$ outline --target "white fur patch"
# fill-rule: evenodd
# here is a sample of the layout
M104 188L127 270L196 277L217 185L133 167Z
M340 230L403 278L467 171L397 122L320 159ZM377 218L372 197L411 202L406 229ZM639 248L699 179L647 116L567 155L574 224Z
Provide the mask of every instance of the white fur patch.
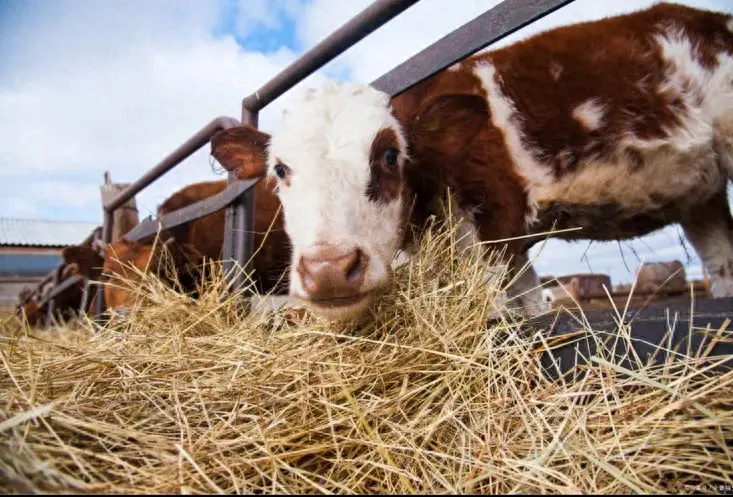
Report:
M563 71L563 67L557 62L553 62L550 67L550 72L551 76L554 81L558 81Z
M538 161L530 149L524 145L521 123L514 104L508 97L503 94L496 79L498 75L493 64L486 62L477 65L474 71L486 91L493 125L503 132L506 145L510 155L517 167L519 174L529 183L527 188L530 211L527 217L527 224L536 221L537 209L537 204L533 194L533 188L543 185L550 184L553 180L551 169Z
M318 89L308 91L283 119L279 130L272 136L268 150L268 172L274 178L273 168L277 160L287 165L291 171L288 185L279 184L277 192L282 204L286 230L292 242L293 254L290 276L290 294L306 297L296 268L301 256L321 245L328 245L344 252L360 248L368 257L369 263L365 273L363 291L377 287L389 277L391 264L401 241L402 200L398 198L387 204L378 204L369 200L366 193L371 174L369 157L372 141L379 131L386 128L395 130L401 151L398 167L403 167L407 146L400 125L391 113L389 96L366 85L350 85L331 82Z
M726 26L729 31L733 32L733 18L729 18L726 23Z
M573 119L580 123L583 128L587 131L595 131L602 127L605 110L603 105L595 98L591 98L574 108L572 112Z
M713 134L712 128L715 117L733 112L733 87L730 82L733 77L733 58L724 53L718 54L718 65L711 71L702 66L698 59L698 49L681 30L669 27L663 33L656 35L655 39L662 51L662 56L667 64L664 83L658 88L658 92L668 92L681 97L687 109L687 114L683 119L682 126L672 127L666 130L671 138L662 140L681 150L688 150L711 141Z

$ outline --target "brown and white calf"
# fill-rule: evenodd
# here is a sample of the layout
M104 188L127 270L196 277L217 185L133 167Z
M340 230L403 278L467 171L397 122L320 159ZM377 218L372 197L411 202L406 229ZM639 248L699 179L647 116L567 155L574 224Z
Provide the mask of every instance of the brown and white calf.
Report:
M727 183L733 174L733 17L672 4L660 4L636 13L554 29L508 47L475 55L432 77L391 101L388 95L366 86L331 83L306 93L296 107L287 112L273 137L247 126L224 131L212 140L212 152L219 162L243 178L266 174L275 180L293 250L290 278L290 294L306 299L317 312L336 319L359 315L375 292L390 278L390 261L398 250L405 248L407 225L421 226L447 188L456 194L459 216L467 219L475 240L504 240L543 232L552 228L583 228L557 235L566 239L614 240L641 236L672 223L680 223L711 276L714 296L733 295L733 224L726 196ZM542 302L536 274L530 269L514 282L513 291L526 304ZM524 238L506 244L514 269L527 263L526 251L536 240Z

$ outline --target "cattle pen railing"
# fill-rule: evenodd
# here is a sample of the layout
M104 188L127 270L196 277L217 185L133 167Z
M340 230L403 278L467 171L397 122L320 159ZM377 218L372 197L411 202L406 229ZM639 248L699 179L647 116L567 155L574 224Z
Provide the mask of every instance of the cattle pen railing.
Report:
M414 5L419 0L376 0L366 8L242 101L241 121L228 117L220 117L213 120L142 177L104 205L103 241L108 244L111 240L114 211L139 192L205 145L217 131L246 123L257 128L259 112L287 91L374 31ZM505 0L442 38L372 82L371 86L395 97L429 77L566 5L575 0ZM237 264L246 271L253 251L253 222L255 203L254 186L258 180L244 181L237 180L229 173L229 186L220 194L158 218L144 221L123 236L129 240L140 240L153 236L161 227L168 228L192 221L220 209L225 209L224 244L222 261L229 280L229 291L239 291L242 287L244 273L233 269ZM733 299L718 299L706 315L714 322L719 322L723 314L733 310ZM717 344L712 354L733 353L730 343ZM103 293L98 285L96 304L97 314L104 310ZM564 344L565 348L555 353L578 357ZM560 368L566 371L574 360L565 362ZM634 334L642 337L645 329L637 329ZM692 335L692 316L688 333ZM552 328L558 329L556 318Z

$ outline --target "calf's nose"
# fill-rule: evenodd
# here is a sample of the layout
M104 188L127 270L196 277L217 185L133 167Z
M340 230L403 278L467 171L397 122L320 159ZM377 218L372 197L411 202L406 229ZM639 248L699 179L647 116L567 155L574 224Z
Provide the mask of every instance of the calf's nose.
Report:
M366 255L358 249L345 253L336 251L330 248L325 248L301 258L297 269L300 276L303 288L310 298L314 300L329 299L334 299L353 296L358 293L363 281L368 259Z

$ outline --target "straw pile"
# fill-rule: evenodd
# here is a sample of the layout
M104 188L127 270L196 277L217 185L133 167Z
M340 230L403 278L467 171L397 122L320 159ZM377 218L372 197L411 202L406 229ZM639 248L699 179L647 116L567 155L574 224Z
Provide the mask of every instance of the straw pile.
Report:
M475 259L456 259L450 234L442 230L427 236L417 257L399 269L395 283L362 322L336 326L308 315L296 318L260 313L243 313L239 297L220 301L221 274L213 274L197 304L147 276L136 308L128 316L115 318L94 334L88 321L34 334L9 320L2 325L0 395L0 492L163 493L631 493L688 492L695 489L712 492L733 484L733 374L711 374L712 358L679 359L628 373L601 352L580 382L550 382L541 372L536 345L542 338L498 304L499 287L485 284ZM501 316L487 325L488 317Z

